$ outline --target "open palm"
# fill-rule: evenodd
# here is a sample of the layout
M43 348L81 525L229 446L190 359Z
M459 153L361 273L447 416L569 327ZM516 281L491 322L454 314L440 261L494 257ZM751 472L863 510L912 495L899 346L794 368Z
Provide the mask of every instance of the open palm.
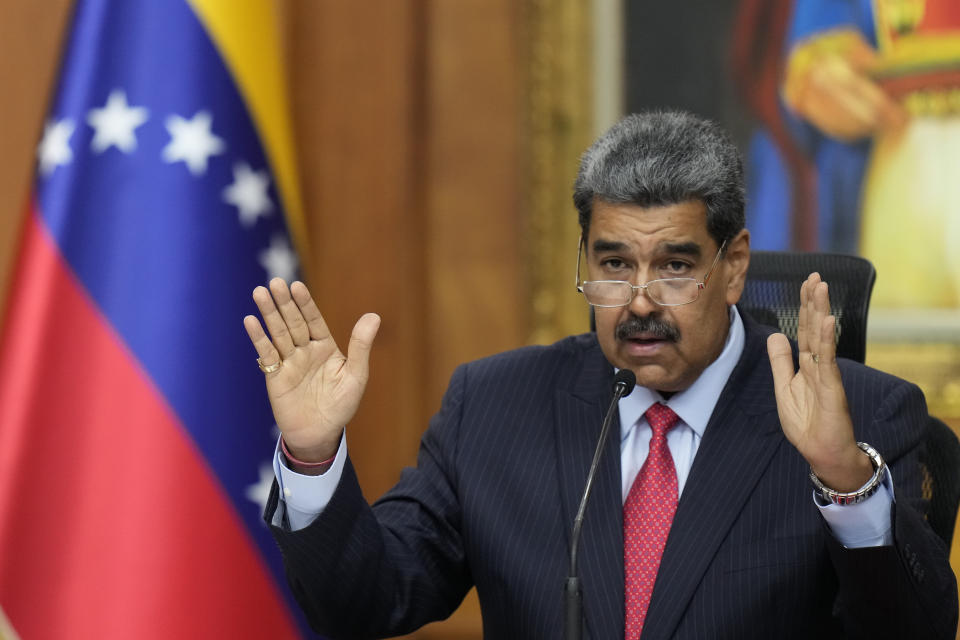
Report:
M773 334L768 340L768 353L773 373L777 405L782 428L786 437L798 450L825 484L838 490L855 490L871 476L869 461L856 445L848 404L836 360L835 319L830 313L828 285L814 272L802 285L797 339L799 355L799 370L795 370L792 352L789 342L783 334Z
M329 458L336 452L342 430L357 411L369 376L369 353L380 324L380 317L374 314L365 314L355 325L345 357L336 345L320 312L305 285L296 281L288 288L283 279L273 278L267 287L256 287L253 296L270 336L264 330L259 320L253 315L244 317L244 325L264 367L268 394L277 424L288 448L298 458L305 461L319 461ZM280 367L270 371L278 362Z

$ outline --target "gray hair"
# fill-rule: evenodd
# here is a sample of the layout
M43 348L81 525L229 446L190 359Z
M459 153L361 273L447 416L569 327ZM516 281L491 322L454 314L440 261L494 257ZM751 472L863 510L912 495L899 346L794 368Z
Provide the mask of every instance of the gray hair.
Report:
M701 200L707 208L707 231L719 245L735 236L745 226L743 169L740 155L729 136L715 123L681 111L662 111L628 115L602 135L582 156L573 196L584 238L588 236L593 205L596 200L614 204L627 203L646 207L676 204L691 200Z

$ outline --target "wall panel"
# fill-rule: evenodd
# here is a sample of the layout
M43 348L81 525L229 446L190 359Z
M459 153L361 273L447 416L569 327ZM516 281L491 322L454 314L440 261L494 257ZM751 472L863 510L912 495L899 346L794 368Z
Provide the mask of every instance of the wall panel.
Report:
M41 132L52 80L57 67L61 35L69 13L70 0L50 0L46 2L19 0L0 3L0 86L3 96L0 100L0 307L5 304L11 270L35 161L35 150Z

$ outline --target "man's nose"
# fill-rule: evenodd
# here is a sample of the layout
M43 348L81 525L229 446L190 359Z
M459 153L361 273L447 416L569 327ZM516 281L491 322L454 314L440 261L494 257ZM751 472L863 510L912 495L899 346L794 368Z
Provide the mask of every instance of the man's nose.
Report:
M634 314L639 317L645 317L661 309L661 307L650 299L647 288L636 288L634 291L634 296L627 308Z

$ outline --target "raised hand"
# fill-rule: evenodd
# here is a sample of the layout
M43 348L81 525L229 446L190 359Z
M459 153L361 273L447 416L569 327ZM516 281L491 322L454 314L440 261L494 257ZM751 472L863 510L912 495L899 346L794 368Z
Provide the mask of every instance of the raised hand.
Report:
M306 286L298 280L289 287L281 278L273 278L267 287L257 287L252 294L271 337L267 336L259 320L253 314L244 317L244 325L265 372L267 391L278 427L291 454L304 462L320 462L336 454L343 428L356 412L369 376L369 354L380 324L380 317L369 312L360 318L353 329L346 356L339 350Z
M849 410L836 359L835 318L830 313L828 286L817 273L812 273L801 287L801 302L797 340L799 352L799 371L795 371L790 343L783 334L772 334L768 340L768 353L773 374L777 405L782 428L786 437L800 452L823 483L834 490L844 492L855 491L868 481L873 472L869 458L857 447Z

